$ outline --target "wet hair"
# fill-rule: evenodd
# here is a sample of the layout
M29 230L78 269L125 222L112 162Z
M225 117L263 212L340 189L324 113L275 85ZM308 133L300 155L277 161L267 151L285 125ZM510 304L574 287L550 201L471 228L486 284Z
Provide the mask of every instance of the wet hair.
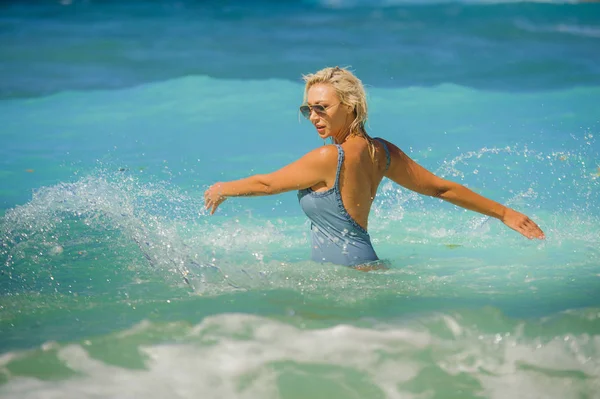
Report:
M362 82L350 70L336 66L322 69L312 74L304 75L303 78L305 82L304 101L307 102L308 91L313 85L320 84L329 84L334 88L341 103L347 105L353 110L354 118L349 127L349 136L363 136L368 142L371 156L374 157L375 148L371 138L367 133L365 128L365 124L367 120L368 113L366 95Z

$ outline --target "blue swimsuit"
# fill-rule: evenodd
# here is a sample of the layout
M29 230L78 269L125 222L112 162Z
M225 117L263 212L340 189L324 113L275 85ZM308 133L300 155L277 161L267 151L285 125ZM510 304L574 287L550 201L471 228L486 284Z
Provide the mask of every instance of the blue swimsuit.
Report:
M344 160L344 151L340 145L336 145L338 152L338 161L335 182L332 188L323 192L316 192L309 188L300 190L298 194L300 205L311 222L312 250L312 261L325 262L349 266L362 265L379 259L374 250L368 232L355 221L349 214L343 204L339 187L339 179L341 167ZM376 139L383 144L387 158L386 171L390 163L390 155L386 144L382 140Z

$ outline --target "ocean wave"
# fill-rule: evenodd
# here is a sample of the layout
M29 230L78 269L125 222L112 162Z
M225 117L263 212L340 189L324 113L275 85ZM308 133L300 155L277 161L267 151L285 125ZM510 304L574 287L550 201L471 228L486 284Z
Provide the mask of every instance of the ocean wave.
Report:
M154 398L173 397L250 398L343 397L398 398L429 397L484 396L488 398L566 397L594 397L600 382L600 340L598 336L578 329L577 324L585 324L588 330L598 328L599 310L591 309L553 316L550 320L512 320L492 309L473 312L425 315L399 323L360 325L340 324L328 327L306 326L245 314L225 314L209 317L193 327L180 323L165 324L144 322L126 331L69 344L46 343L40 349L4 355L0 367L6 381L0 387L0 394L16 399L39 398L145 397ZM50 370L42 362L55 365Z

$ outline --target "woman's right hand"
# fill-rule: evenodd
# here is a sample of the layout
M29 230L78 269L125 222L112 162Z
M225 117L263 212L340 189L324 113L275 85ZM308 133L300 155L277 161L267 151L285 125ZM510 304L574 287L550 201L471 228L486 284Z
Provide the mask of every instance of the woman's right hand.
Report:
M538 225L525 215L514 210L510 208L506 208L506 210L502 218L502 222L509 227L523 235L529 239L545 239L545 235Z
M204 194L205 202L205 209L210 210L210 215L214 214L219 205L224 202L227 198L226 196L222 195L222 191L221 187L222 183L216 183L207 189Z

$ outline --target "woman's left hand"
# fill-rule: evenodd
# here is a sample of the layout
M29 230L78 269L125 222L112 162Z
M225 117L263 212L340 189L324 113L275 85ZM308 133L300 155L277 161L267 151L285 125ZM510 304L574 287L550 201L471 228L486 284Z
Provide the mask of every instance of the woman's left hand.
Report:
M507 226L520 233L526 237L530 239L544 239L545 235L536 223L532 221L529 217L510 208L507 208L503 217L502 220Z
M204 194L205 202L205 209L210 210L210 215L214 214L219 205L224 202L228 198L221 194L222 190L222 183L216 183L207 189Z

